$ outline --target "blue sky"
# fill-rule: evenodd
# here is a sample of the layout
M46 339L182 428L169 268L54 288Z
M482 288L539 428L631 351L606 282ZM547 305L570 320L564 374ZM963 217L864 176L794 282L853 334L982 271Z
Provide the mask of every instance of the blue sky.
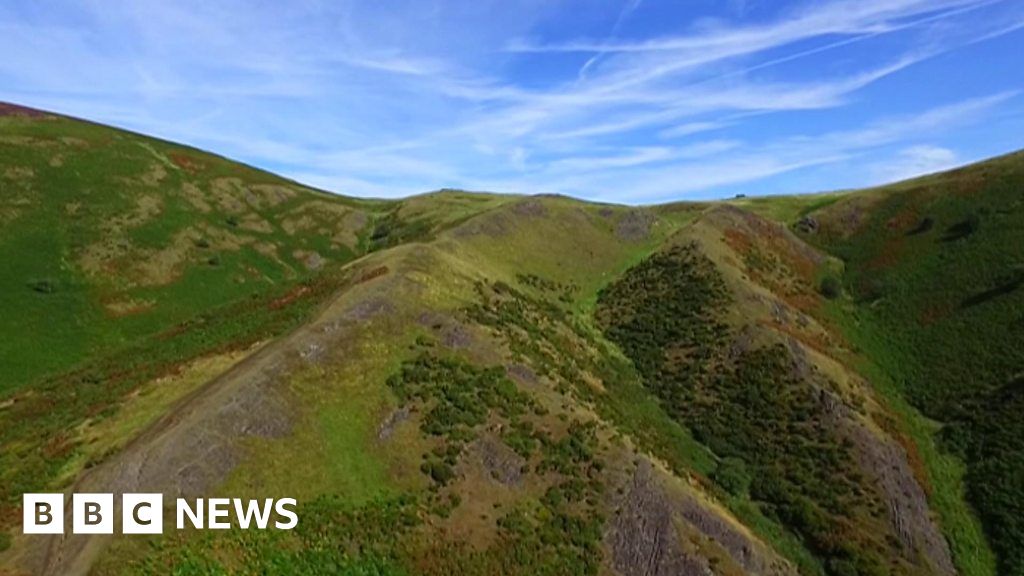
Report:
M0 99L67 113L191 144L343 194L396 197L444 187L524 193L562 193L589 199L630 203L813 191L872 185L937 170L1024 147L1024 0L861 0L820 2L763 0L633 0L317 1L8 0L0 6Z

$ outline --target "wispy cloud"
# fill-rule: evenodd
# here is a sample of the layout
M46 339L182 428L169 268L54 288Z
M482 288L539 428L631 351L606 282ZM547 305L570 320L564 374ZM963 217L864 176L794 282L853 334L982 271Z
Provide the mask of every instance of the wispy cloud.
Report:
M596 158L563 170L564 165L551 166L530 184L544 191L567 191L599 199L646 203L670 200L681 195L697 194L701 197L715 196L711 191L727 186L744 185L766 178L807 168L836 165L849 161L862 163L864 154L902 143L938 138L959 127L976 123L987 117L1002 104L1016 97L1018 93L1009 92L971 99L909 115L881 118L860 129L801 135L755 145L720 140L703 150L698 146L687 149L660 148L639 150L614 159ZM951 167L956 158L955 153L933 145L922 144L906 147L888 155L885 161L871 162L869 167L860 166L853 181L854 185L869 185L922 174L930 170ZM758 186L744 189L744 193L758 193Z
M577 8L543 0L484 0L470 4L399 0L385 8L363 3L302 0L287 7L241 0L58 0L53 6L17 0L0 7L0 98L54 109L202 146L344 193L394 196L448 185L525 192L549 191L632 202L725 191L728 187L843 163L867 155L883 174L880 150L909 166L941 165L940 148L968 158L946 143L920 139L1018 103L1023 67L1005 60L999 73L978 87L912 85L915 97L886 99L885 88L966 48L995 42L1024 28L1024 6L1012 0L871 0L758 4L713 12L651 0L628 0L593 8L581 19Z
M954 167L958 161L958 156L953 150L939 146L929 145L918 145L900 150L890 159L872 164L869 168L875 179L880 182L889 182L902 180Z
M859 35L884 33L903 29L916 22L907 20L926 16L925 21L961 14L965 9L974 9L995 3L1000 0L866 0L859 2L829 2L810 5L801 12L790 14L769 25L737 27L713 26L693 34L631 42L592 42L584 40L556 43L537 43L521 39L511 40L506 49L512 52L666 52L705 53L707 58L719 58L759 52L810 38L831 35Z

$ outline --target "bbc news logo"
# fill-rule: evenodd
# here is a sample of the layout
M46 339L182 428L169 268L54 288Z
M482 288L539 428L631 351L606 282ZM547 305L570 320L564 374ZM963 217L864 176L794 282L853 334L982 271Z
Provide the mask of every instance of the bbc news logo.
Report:
M198 498L192 503L182 497L176 500L176 528L182 530L189 526L198 529L229 529L236 526L242 529L266 529L271 526L277 529L290 530L298 524L298 517L295 512L296 500L291 498L254 500L244 500L237 498ZM75 493L71 500L71 526L73 534L114 534L116 511L113 494L87 493ZM121 534L161 534L164 529L163 495L158 493L143 494L123 494L121 501ZM23 494L23 534L64 534L66 494L41 494Z

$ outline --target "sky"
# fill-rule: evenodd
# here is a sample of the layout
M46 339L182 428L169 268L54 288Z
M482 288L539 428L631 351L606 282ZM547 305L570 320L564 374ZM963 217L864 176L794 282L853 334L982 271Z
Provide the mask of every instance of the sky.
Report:
M576 0L391 0L387 2L234 0L1 0L0 15L0 100L77 116L196 146L341 194L392 198L444 188L521 193L560 193L593 200L636 204L749 195L813 192L875 185L952 167L1024 147L1024 0Z

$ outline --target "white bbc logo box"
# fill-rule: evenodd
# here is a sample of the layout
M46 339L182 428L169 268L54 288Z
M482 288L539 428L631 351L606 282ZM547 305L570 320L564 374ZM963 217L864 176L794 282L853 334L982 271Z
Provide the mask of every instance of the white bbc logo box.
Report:
M114 534L114 494L76 494L72 495L71 504L72 534ZM64 512L66 496L62 494L23 494L23 533L28 534L63 534L65 526L65 516ZM124 494L122 498L121 523L122 534L158 534L163 532L163 494Z

